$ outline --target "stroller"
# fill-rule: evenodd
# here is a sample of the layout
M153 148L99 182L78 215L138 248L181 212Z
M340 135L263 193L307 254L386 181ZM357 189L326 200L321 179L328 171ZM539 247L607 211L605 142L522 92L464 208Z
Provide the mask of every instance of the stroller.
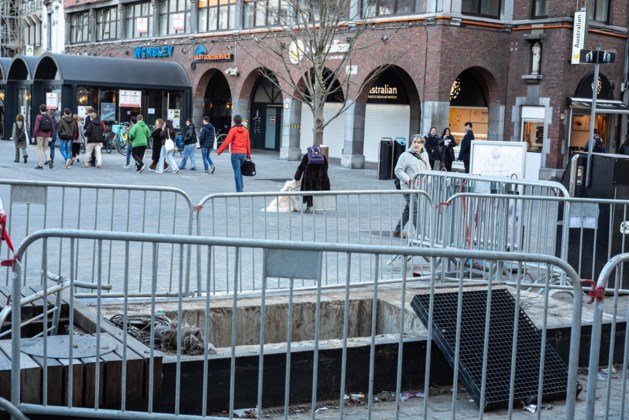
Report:
M184 136L182 135L177 135L175 139L175 148L174 153L175 157L178 154L183 157L184 145Z

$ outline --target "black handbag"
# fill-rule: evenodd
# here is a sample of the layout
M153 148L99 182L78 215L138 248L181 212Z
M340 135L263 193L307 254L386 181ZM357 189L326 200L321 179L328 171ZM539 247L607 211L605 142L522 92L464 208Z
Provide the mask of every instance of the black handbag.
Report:
M255 164L251 159L248 159L244 160L241 166L241 172L243 176L255 176L256 174L256 169Z

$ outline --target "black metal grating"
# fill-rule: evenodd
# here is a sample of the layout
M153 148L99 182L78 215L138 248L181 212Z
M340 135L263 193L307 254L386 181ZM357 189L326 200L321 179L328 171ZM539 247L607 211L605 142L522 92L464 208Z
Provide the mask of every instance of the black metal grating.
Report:
M514 322L515 301L509 291L504 289L497 289L492 291L485 402L485 409L494 409L508 406ZM464 385L476 403L480 405L484 336L488 292L484 290L463 292L462 301L462 321L459 363L459 379ZM523 401L536 401L537 397L541 347L541 333L520 307L517 343L516 370L514 389L514 402ZM434 325L432 332L435 342L453 368L454 364L458 293L434 293L433 319ZM568 368L553 347L547 341L544 366L543 400L547 401L565 398L567 389ZM423 323L428 325L429 295L416 295L410 304ZM582 388L578 385L578 392Z

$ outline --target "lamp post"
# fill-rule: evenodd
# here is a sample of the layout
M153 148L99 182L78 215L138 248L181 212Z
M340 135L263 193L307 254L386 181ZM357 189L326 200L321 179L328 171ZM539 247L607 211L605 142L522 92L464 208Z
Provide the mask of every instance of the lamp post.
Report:
M612 64L615 60L615 53L604 51L599 47L595 50L586 50L582 49L580 52L580 62L594 64L594 72L592 90L592 98L589 135L588 142L588 148L585 186L590 188L591 182L591 171L593 142L594 130L594 126L596 114L596 103L598 91L599 66L601 63L606 64Z

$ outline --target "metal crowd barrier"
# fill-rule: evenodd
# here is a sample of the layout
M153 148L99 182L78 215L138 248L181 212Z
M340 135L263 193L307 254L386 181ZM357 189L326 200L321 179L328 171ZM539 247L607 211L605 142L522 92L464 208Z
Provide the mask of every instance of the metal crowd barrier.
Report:
M482 417L496 369L488 359L489 350L498 344L507 346L499 370L511 372L506 382L507 406L498 415L511 418L521 397L516 392L516 376L528 369L533 378L544 378L554 328L570 328L570 344L563 357L568 376L559 385L565 388L565 403L555 403L552 415L572 420L577 409L578 367L581 327L582 293L576 272L562 260L543 254L397 246L325 243L118 232L48 229L30 234L16 252L19 258L33 248L63 240L93 242L98 250L106 242L126 251L134 244L144 244L152 250L151 297L140 303L126 297L112 302L100 291L88 302L79 304L71 286L65 300L68 315L66 340L53 346L53 337L46 336L39 341L39 357L23 352L30 339L20 335L21 301L15 301L11 348L11 402L25 414L114 418L220 418L226 412L232 419L237 411L254 406L253 416L263 418L267 409L288 419L291 406L306 407L314 419L322 401L336 403L343 419L347 398L361 398L365 405L360 418L378 417L374 405L382 392L393 391L386 417L396 419L404 415L443 415L443 408L450 406L451 417ZM519 282L507 291L515 303L515 312L493 312L492 295L502 293L493 283L501 281L501 273L478 289L464 286L465 269L462 263L456 268L456 283L445 289L437 283L436 259L451 257L461 262L468 258L491 262L543 263L551 269L561 271L572 281L574 296L572 302L557 308L547 286L543 295L528 295ZM232 284L244 284L242 290L252 290L250 271L238 270L241 260L256 255L252 269L264 274L256 293L242 293L238 287L223 296L208 293L196 300L179 295L167 302L157 298L159 247L172 247L182 252L190 246L201 248L203 254L212 255L212 249L234 249L233 272L209 270L214 261L207 261L201 269L203 288L210 291L213 278L232 276ZM463 313L462 300L468 291L486 292L486 311L471 310L478 318L480 344L471 357L479 366L478 406L459 392L458 362L471 350L462 346L462 322L471 312ZM456 328L450 332L455 343L454 370L432 367L437 355L431 345L434 330L423 326L409 306L414 296L422 295L428 303L425 325L436 325L437 298L447 292L456 295L450 314L456 314ZM217 346L215 355L205 342L197 356L183 355L183 340L176 339L176 349L170 352L155 349L159 331L155 322L165 315L176 321L176 337L182 337L186 322L194 324ZM509 338L500 343L490 342L489 325L509 316L517 318L521 305L535 311L529 322L539 329L532 348L525 349L537 362L526 366L517 363L520 354L517 321L504 330ZM424 278L413 278L405 263L398 283L382 283L377 267L398 254L404 262L409 257L426 259L429 270ZM339 260L340 283L331 292L324 282L322 268L326 258ZM95 340L94 355L79 360L78 331L74 323L83 320L83 333ZM365 254L377 268L363 276L363 284L352 284L356 261ZM146 348L128 335L140 313L150 326L143 328ZM62 267L81 265L82 256L69 252L49 257L62 260ZM543 381L538 381L526 403L542 409ZM13 293L19 297L25 273L19 262L14 265ZM105 254L98 252L92 262L97 268L96 284L103 284L102 266L106 264ZM41 369L39 383L22 380L27 369ZM114 313L123 320L122 334L116 333L110 322ZM436 378L450 392L430 392ZM131 254L124 252L125 271L135 262ZM415 405L404 405L408 396L422 395ZM332 350L338 352L339 365L329 364ZM130 288L129 277L125 273L123 290ZM91 379L78 386L80 374ZM553 320L556 312L561 312L563 321ZM48 369L56 368L60 375L48 374ZM282 288L270 287L280 278ZM92 319L95 325L85 326L85 319ZM59 362L60 350L68 357ZM183 287L184 279L180 274L178 286ZM50 255L43 253L44 266Z
M272 193L230 193L214 194L204 197L196 208L196 236L202 236L295 241L304 241L372 245L400 245L406 242L391 235L401 217L406 203L400 191L327 191ZM237 287L242 290L259 290L262 281L261 274L252 269L257 263L255 254L247 255L237 268L233 265L234 250L214 250L210 256L198 251L196 257L198 276L202 273L201 266L206 267L209 260L217 264L227 264L230 270L238 269L251 275L251 289L244 289L242 284L231 284L231 272L223 279L217 278L206 291L213 293L231 292ZM323 281L325 285L336 285L343 276L341 269L345 256L337 255L333 258L326 258L323 263ZM277 212L275 205L281 201L281 207L292 200L299 210L302 205L302 197L313 195L315 211L310 214L295 211ZM352 282L360 282L362 277L372 275L375 265L368 256L361 255L361 259L352 261L356 268ZM384 280L399 279L401 274L400 260L380 266L378 275ZM427 211L432 211L432 201L425 192L412 190L409 194L417 198L411 201ZM423 229L430 229L431 218L424 219L421 212L417 224ZM197 289L200 293L206 290L203 283L198 278ZM282 282L276 282L275 287L282 287ZM409 221L408 226L414 225Z
M192 234L193 212L192 203L188 195L181 189L168 187L140 186L9 180L0 180L0 191L8 216L8 230L14 243L18 243L34 231L50 227L68 229L125 231L143 233L178 234ZM24 270L30 274L24 279L31 284L42 284L44 272L68 273L85 282L93 282L96 277L96 265L89 262L96 257L97 251L109 256L102 268L105 283L115 286L122 273L122 266L117 257L120 253L109 243L103 242L98 250L94 243L84 244L79 241L74 241L71 248L60 239L58 243L49 243L45 253L60 256L45 267L39 255L45 251L28 253L22 262ZM142 263L150 249L144 246L133 250L138 263L131 264L138 282L128 291L136 296L147 292L145 283L146 269ZM161 284L160 293L180 293L172 287L179 273L165 264L160 269ZM60 265L66 252L81 257L82 264L71 267ZM169 266L176 267L173 248L161 247L160 254L162 261L169 261ZM110 294L119 295L122 291L114 287ZM188 260L183 267L187 270L190 263ZM3 283L9 285L8 274Z
M619 287L629 270L626 265L629 261L629 253L624 253L611 258L603 268L593 289L590 293L594 309L590 345L585 416L588 420L598 418L626 418L629 408L628 404L629 396L629 373L627 356L629 352L629 336L627 329L627 323L629 319L629 306L626 299L622 299ZM609 281L614 279L613 294L606 296L609 291ZM608 352L601 352L602 341L607 344ZM608 325L603 325L604 319ZM605 367L599 370L600 365Z

